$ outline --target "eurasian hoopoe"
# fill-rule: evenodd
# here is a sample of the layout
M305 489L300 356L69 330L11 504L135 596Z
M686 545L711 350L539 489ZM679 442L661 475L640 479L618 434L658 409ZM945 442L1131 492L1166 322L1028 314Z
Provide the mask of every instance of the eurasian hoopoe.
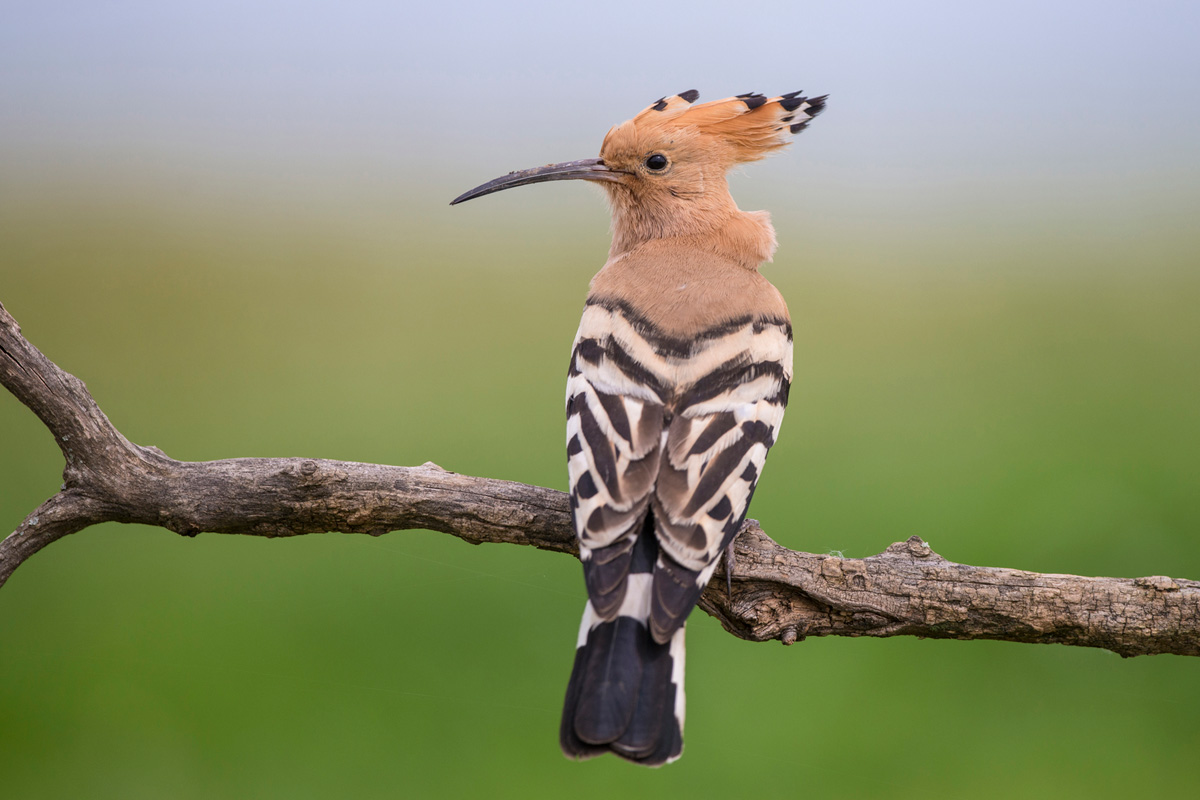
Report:
M787 306L778 291L757 271L760 263L770 260L777 244L768 213L739 211L728 191L725 174L734 164L757 160L788 143L824 108L825 96L809 99L795 92L772 98L753 93L698 105L695 90L664 98L608 132L599 157L511 173L461 195L452 204L516 186L551 180L582 179L601 183L611 201L613 238L607 263L593 279L571 355L567 386L567 446L571 509L588 593L560 730L560 744L567 757L588 758L609 750L636 763L658 766L681 756L684 713L684 623L744 519L764 460L779 431L792 377L792 334Z

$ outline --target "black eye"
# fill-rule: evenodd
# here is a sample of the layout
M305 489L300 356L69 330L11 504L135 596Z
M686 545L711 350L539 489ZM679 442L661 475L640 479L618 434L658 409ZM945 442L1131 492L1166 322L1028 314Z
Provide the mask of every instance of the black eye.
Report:
M666 168L668 164L668 160L663 154L653 154L646 159L645 166L651 170L660 171Z

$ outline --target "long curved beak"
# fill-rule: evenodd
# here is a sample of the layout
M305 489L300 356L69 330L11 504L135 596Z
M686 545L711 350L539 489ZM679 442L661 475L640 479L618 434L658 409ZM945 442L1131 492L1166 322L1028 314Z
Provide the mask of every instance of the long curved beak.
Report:
M611 169L605 165L602 159L595 158L554 164L513 172L483 184L463 194L451 201L452 205L506 189L529 184L549 181L578 179L596 181L619 181L623 172Z

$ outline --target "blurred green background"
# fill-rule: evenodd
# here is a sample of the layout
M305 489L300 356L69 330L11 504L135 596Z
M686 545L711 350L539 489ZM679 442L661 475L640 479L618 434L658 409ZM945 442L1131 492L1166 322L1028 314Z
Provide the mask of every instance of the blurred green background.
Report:
M773 211L781 249L764 271L787 296L796 325L796 381L786 424L751 508L772 536L792 548L865 557L915 533L955 562L1091 575L1200 577L1200 272L1196 12L1183 4L1120 7L1020 3L990 12L933 4L789 8L742 3L746 35L733 37L725 6L615 4L602 19L532 7L247 4L49 3L14 8L0 36L0 299L47 356L80 377L126 436L182 459L296 455L400 464L434 461L452 471L565 488L562 406L566 359L588 281L608 247L600 193L574 184L533 187L448 209L449 198L506 170L594 155L605 130L663 94L696 86L708 100L749 90L832 92L829 108L788 153L733 177L740 205ZM1194 791L1199 774L1200 661L1169 656L1124 660L1104 651L985 642L823 639L788 648L737 641L700 613L689 627L687 751L680 763L652 772L609 759L570 764L557 753L558 716L584 593L575 561L526 548L470 545L428 532L263 540L102 525L55 544L23 566L0 592L0 794L14 798L334 797L745 795L836 797L1097 797ZM8 531L59 486L62 460L48 432L8 394L0 394L0 531Z

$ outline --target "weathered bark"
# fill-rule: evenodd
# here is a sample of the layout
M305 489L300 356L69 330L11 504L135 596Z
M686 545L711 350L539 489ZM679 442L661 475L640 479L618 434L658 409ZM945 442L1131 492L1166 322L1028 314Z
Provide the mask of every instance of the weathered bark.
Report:
M155 448L132 444L113 427L80 380L60 369L22 337L15 321L0 304L0 381L51 430L65 457L64 486L0 543L0 585L28 558L51 542L99 522L118 521L160 526L187 536L208 532L278 537L323 532L383 534L389 531L422 528L453 534L471 543L505 542L576 554L565 493L518 483L453 474L431 463L414 468L299 458L179 462ZM702 597L701 607L737 637L757 641L778 639L787 645L807 636L914 636L1066 644L1106 648L1125 656L1161 653L1200 655L1200 582L1159 577L1131 579L1081 577L968 566L945 561L916 536L877 555L859 560L791 551L773 542L752 519L736 541L732 597L720 570Z

